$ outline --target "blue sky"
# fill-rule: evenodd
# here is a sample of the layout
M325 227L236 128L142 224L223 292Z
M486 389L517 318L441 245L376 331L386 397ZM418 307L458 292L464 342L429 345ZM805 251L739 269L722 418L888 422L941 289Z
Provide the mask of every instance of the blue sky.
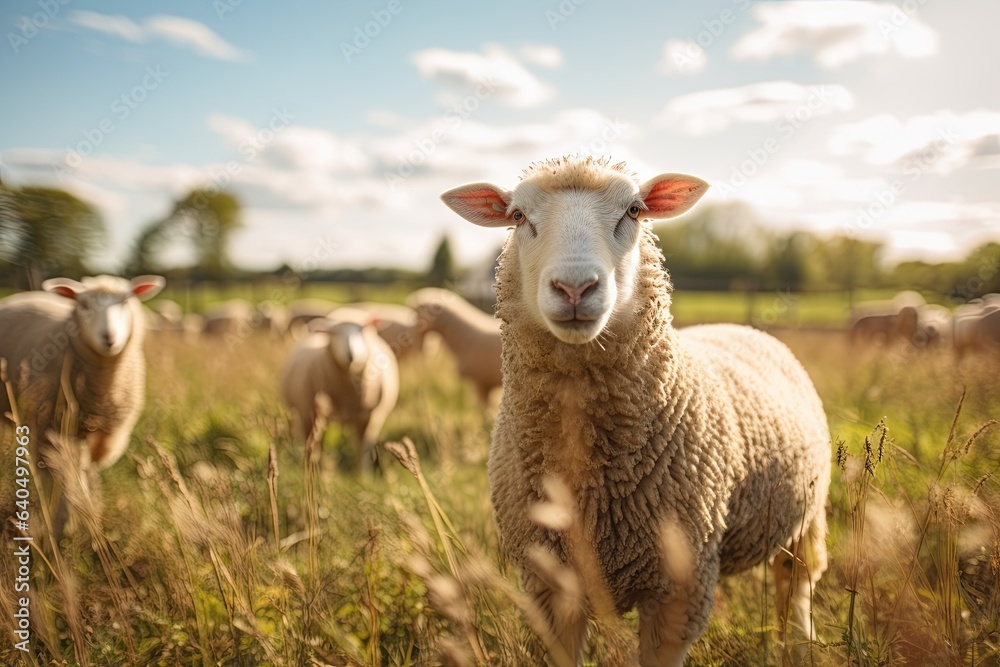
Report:
M873 2L750 2L743 0L648 3L577 0L446 3L419 0L259 3L235 0L131 3L39 0L3 4L0 73L6 92L0 135L0 175L7 183L58 185L99 207L111 234L96 264L105 271L118 267L141 226L170 210L171 201L193 187L220 183L244 201L246 226L234 240L234 260L248 267L388 264L423 267L442 233L451 235L462 263L484 260L502 239L496 230L474 228L450 213L436 198L441 191L470 180L488 180L510 187L529 162L578 151L627 160L643 180L662 172L688 172L712 182L711 201L746 200L771 227L849 233L886 242L891 258L951 259L986 239L1000 240L1000 93L994 73L1000 70L1000 5L992 0Z

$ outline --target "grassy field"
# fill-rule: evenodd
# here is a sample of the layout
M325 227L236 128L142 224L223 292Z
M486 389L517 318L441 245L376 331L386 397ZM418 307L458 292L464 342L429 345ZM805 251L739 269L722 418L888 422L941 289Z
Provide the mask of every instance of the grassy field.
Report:
M403 366L401 399L382 437L413 440L413 453L401 452L409 469L383 451L377 477L362 481L353 472L356 454L334 426L327 434L321 457L309 455L293 437L276 389L279 370L291 344L258 336L233 345L158 337L147 340L148 400L127 456L103 475L100 492L92 497L68 489L73 518L58 555L38 542L32 558L32 652L12 649L15 561L9 532L0 554L0 613L9 632L0 647L0 664L181 665L537 665L531 608L517 591L515 572L499 563L485 470L491 422L442 350ZM906 349L853 351L839 332L782 330L778 335L802 358L824 400L832 432L833 485L829 503L831 564L813 596L818 641L807 648L810 665L998 664L998 532L1000 432L989 420L1000 417L999 367L981 362L957 368L949 353ZM691 665L780 665L769 575L759 568L723 581L709 630L691 651ZM587 665L633 665L635 614L620 622L595 619ZM699 303L677 296L678 319L695 319L735 302ZM9 471L0 487L6 507L13 501ZM7 430L0 454L13 461L12 438Z

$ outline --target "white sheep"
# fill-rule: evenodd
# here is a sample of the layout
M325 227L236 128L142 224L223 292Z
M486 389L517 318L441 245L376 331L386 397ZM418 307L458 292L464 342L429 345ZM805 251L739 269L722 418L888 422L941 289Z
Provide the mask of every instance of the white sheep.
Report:
M930 304L922 306L917 309L918 318L915 336L911 342L916 348L935 348L949 345L951 341L952 327L952 315L949 309L940 305Z
M374 328L363 321L351 320L345 316L338 320L326 320L325 330L312 333L296 345L286 363L281 382L281 395L294 414L298 435L304 439L311 433L319 417L326 417L353 429L361 447L360 467L363 473L371 472L376 453L375 444L385 422L396 404L399 386L397 363L391 349L378 335ZM321 415L317 400L324 396L329 400L330 415Z
M241 339L248 337L254 328L252 322L255 312L255 306L245 299L233 299L213 304L202 312L202 334L209 337L215 337L229 341L234 338Z
M289 333L296 337L304 333L309 322L315 319L321 319L340 305L331 301L313 298L295 300L289 304L288 309L289 319L288 326Z
M491 391L502 384L500 323L451 291L435 288L424 288L413 293L408 300L408 305L416 311L421 330L437 332L456 359L458 373L473 382L482 403L487 405Z
M65 371L77 407L76 432L68 434L84 443L85 467L106 468L118 460L126 450L132 430L142 411L145 393L145 361L142 350L145 318L140 302L155 296L165 284L160 276L143 276L130 280L105 275L84 278L82 282L57 277L43 282L44 292L21 292L0 301L0 357L5 359L21 418L35 436L40 457L44 459L52 449L47 433L60 430L62 419L61 379ZM6 390L0 393L0 414L11 409Z
M651 227L639 220L671 218L689 209L709 186L697 178L676 174L660 175L640 185L624 166L590 158L561 158L529 166L514 191L478 182L442 194L443 202L467 220L482 226L511 227L497 274L498 316L503 321L503 396L488 462L492 496L503 552L521 569L523 585L545 612L558 648L576 665L587 624L587 613L562 607L537 554L539 545L555 553L563 563L591 563L597 572L583 572L591 606L601 599L601 588L619 613L638 606L641 665L681 665L689 648L706 627L719 574L735 573L772 558L781 626L790 602L797 625L811 638L810 590L827 566L825 504L830 478L830 439L823 407L805 370L784 345L759 330L732 325L706 325L675 331L669 309L671 286ZM532 508L545 498L543 486L550 475L559 479L571 495L573 512L584 537L532 520Z
M423 340L424 328L419 324L417 314L411 307L394 304L370 302L359 302L346 305L346 307L366 312L371 316L371 322L383 339L388 343L399 360L403 360L420 354L423 348Z
M955 309L953 317L952 334L953 349L959 360L970 354L1000 354L1000 303L989 301L985 299L963 305Z

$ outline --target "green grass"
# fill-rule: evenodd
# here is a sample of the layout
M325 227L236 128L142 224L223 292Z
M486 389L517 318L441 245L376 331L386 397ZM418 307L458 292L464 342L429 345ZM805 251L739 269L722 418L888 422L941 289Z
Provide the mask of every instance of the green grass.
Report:
M357 453L335 426L328 432L321 461L312 461L292 436L275 384L290 343L276 344L259 335L234 346L208 342L190 344L165 336L148 339L148 402L127 456L104 474L98 503L79 502L59 563L33 558L33 653L26 655L0 643L0 664L301 665L534 665L540 642L532 631L531 610L518 593L515 573L499 564L485 468L491 421L442 350L402 367L402 395L383 437L412 439L426 487L391 456L383 454L381 474L366 482L353 473ZM910 354L906 349L853 351L839 332L787 330L779 333L808 368L825 403L834 441L844 443L830 496L830 567L815 591L813 610L820 640L809 650L815 665L996 664L999 597L970 598L969 551L983 545L985 581L994 583L999 488L994 477L1000 458L1000 431L983 425L1000 414L997 366L970 364L958 370L947 353ZM689 665L780 665L768 576L759 568L722 581L709 631L693 648ZM629 665L637 619L632 612L622 624L599 618L586 662L591 665ZM678 318L741 312L739 298L677 295ZM0 613L7 625L12 620L12 549L0 548ZM830 301L808 305L823 314L837 306ZM4 503L13 494L7 476L0 487ZM0 453L11 460L9 430ZM272 444L276 466L268 466ZM884 419L888 437L876 426Z

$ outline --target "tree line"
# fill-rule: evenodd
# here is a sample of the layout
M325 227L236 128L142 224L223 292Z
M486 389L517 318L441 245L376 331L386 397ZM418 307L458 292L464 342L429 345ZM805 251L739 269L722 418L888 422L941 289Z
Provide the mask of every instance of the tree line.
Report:
M825 237L797 229L778 231L764 225L750 207L740 202L701 207L683 218L655 227L675 287L686 290L747 291L779 290L802 291L872 288L920 289L964 300L1000 290L1000 242L989 242L973 250L963 261L936 263L908 261L889 267L881 260L886 248L880 243L844 235ZM93 272L88 263L108 237L103 219L91 205L60 189L41 187L9 187L0 182L0 286L22 289L37 288L46 277L61 275L76 277ZM266 275L242 270L231 260L230 249L233 234L243 227L241 203L234 195L213 189L195 189L175 201L168 214L142 226L120 271L127 275L159 273L185 280L208 281L247 280ZM362 269L334 268L312 272L308 279L343 282L422 282L435 285L449 284L461 274L453 258L449 240L443 236L424 273L389 267ZM274 272L278 274L294 270L286 266Z

